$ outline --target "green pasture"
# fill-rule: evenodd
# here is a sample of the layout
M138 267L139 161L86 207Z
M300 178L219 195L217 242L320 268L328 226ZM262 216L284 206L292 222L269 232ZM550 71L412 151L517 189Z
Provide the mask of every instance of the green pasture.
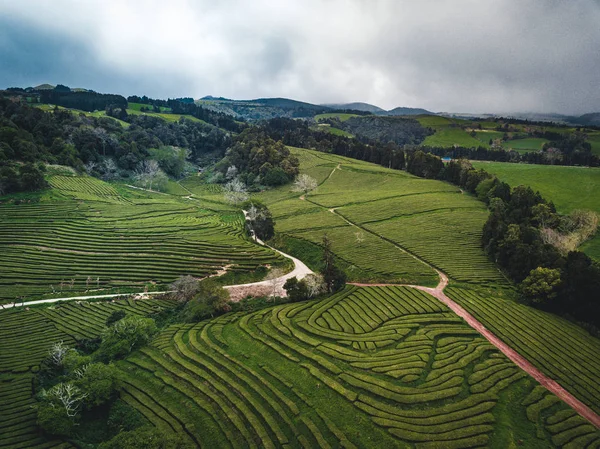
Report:
M145 107L146 108L150 109L152 111L154 106L140 103L135 103L129 102L128 105L128 109L131 109L135 111L141 112L141 109ZM163 106L159 106L160 112L170 113L172 109Z
M576 209L592 210L600 214L600 168L540 165L530 164L517 164L494 162L474 162L473 165L494 174L512 186L527 185L531 186L535 191L539 191L544 198L553 202L560 213L568 213ZM600 236L598 233L594 238L584 244L581 249L590 256L600 260Z
M178 122L182 117L191 121L201 123L208 125L208 123L202 120L197 118L190 115L185 115L168 113L164 112L159 113L151 112L142 112L139 110L127 108L127 113L133 115L144 115L161 118L169 122Z
M489 145L487 141L479 140L473 137L466 131L458 127L453 128L449 127L447 128L443 128L436 130L434 134L426 137L422 144L423 146L446 147L451 148L456 145L469 148L482 146L488 149Z
M355 136L354 135L348 132L338 128L330 126L329 124L320 124L312 128L313 129L319 131L327 132L334 135L353 138Z
M541 138L522 138L524 139L509 140L503 144L505 148L513 149L519 151L524 151L522 150L531 151L540 151L545 143L549 143L549 140Z
M540 192L543 197L554 202L559 212L567 213L575 209L584 209L593 210L600 213L600 168L595 168L525 164L473 161L473 165L478 168L482 168L493 174L513 187L520 185L529 185L536 191Z
M344 113L322 113L324 114L319 114L314 117L315 121L317 122L328 119L332 119L333 118L338 119L343 122L353 117L358 117L360 116L356 114Z
M596 132L592 133L588 133L588 141L591 145L592 149L592 153L598 156L600 156L600 132Z
M90 117L103 118L103 117L111 119L116 121L126 128L130 126L130 124L122 120L106 115L105 111L98 111L90 112L77 109L63 108L65 107L46 104L37 104L34 106L42 110L47 112L52 111L57 107L60 109L66 109L76 114L83 114Z

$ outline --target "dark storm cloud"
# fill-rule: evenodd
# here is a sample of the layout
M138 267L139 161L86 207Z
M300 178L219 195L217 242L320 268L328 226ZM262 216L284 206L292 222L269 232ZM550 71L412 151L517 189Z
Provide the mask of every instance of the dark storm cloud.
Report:
M437 111L506 112L525 111L580 113L600 110L600 2L592 0L559 1L386 1L382 0L224 1L60 1L30 1L0 3L0 86L57 82L111 92L146 94L159 97L219 95L237 98L284 96L318 103L329 102L366 101L388 108L399 106L423 107Z

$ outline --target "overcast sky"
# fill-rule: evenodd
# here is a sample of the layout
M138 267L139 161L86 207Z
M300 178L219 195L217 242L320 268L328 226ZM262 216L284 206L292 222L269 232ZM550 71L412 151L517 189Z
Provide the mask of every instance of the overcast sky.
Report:
M267 97L286 97L316 103L364 101L389 109L399 106L422 107L433 111L470 112L556 112L572 114L600 111L600 0L538 1L516 0L472 1L284 0L154 0L51 0L0 0L0 87L63 83L72 87L86 87L101 92L146 95L157 98L212 95L240 99Z

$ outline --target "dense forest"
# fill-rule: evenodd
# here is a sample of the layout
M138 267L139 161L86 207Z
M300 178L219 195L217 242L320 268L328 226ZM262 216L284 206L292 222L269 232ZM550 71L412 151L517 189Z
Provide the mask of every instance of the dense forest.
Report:
M5 193L34 189L42 184L38 183L26 184L22 181L17 184L13 181L26 166L28 171L38 169L39 162L70 166L81 172L87 171L107 179L130 177L142 161L152 158L150 150L168 147L187 149L189 160L202 164L221 159L232 142L230 133L214 126L184 119L173 124L157 117L139 115L127 117L131 126L125 127L115 120L107 117L92 117L57 108L49 113L23 103L0 98L0 183ZM174 176L179 176L183 173L170 173ZM165 167L170 163L164 160Z

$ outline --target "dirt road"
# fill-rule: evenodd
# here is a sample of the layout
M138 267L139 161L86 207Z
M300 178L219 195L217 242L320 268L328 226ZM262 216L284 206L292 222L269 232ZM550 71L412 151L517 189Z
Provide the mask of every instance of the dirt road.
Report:
M452 311L465 320L467 324L477 331L508 358L547 389L570 406L580 415L598 428L600 428L600 416L583 403L576 398L555 381L547 376L526 359L486 328L474 317L461 306L444 294L444 290L448 283L448 279L446 275L438 271L440 278L439 284L434 288L412 285L403 285L405 286L421 290L432 295L449 307ZM378 286L397 286L402 284L375 284L353 283L351 285L367 287Z

